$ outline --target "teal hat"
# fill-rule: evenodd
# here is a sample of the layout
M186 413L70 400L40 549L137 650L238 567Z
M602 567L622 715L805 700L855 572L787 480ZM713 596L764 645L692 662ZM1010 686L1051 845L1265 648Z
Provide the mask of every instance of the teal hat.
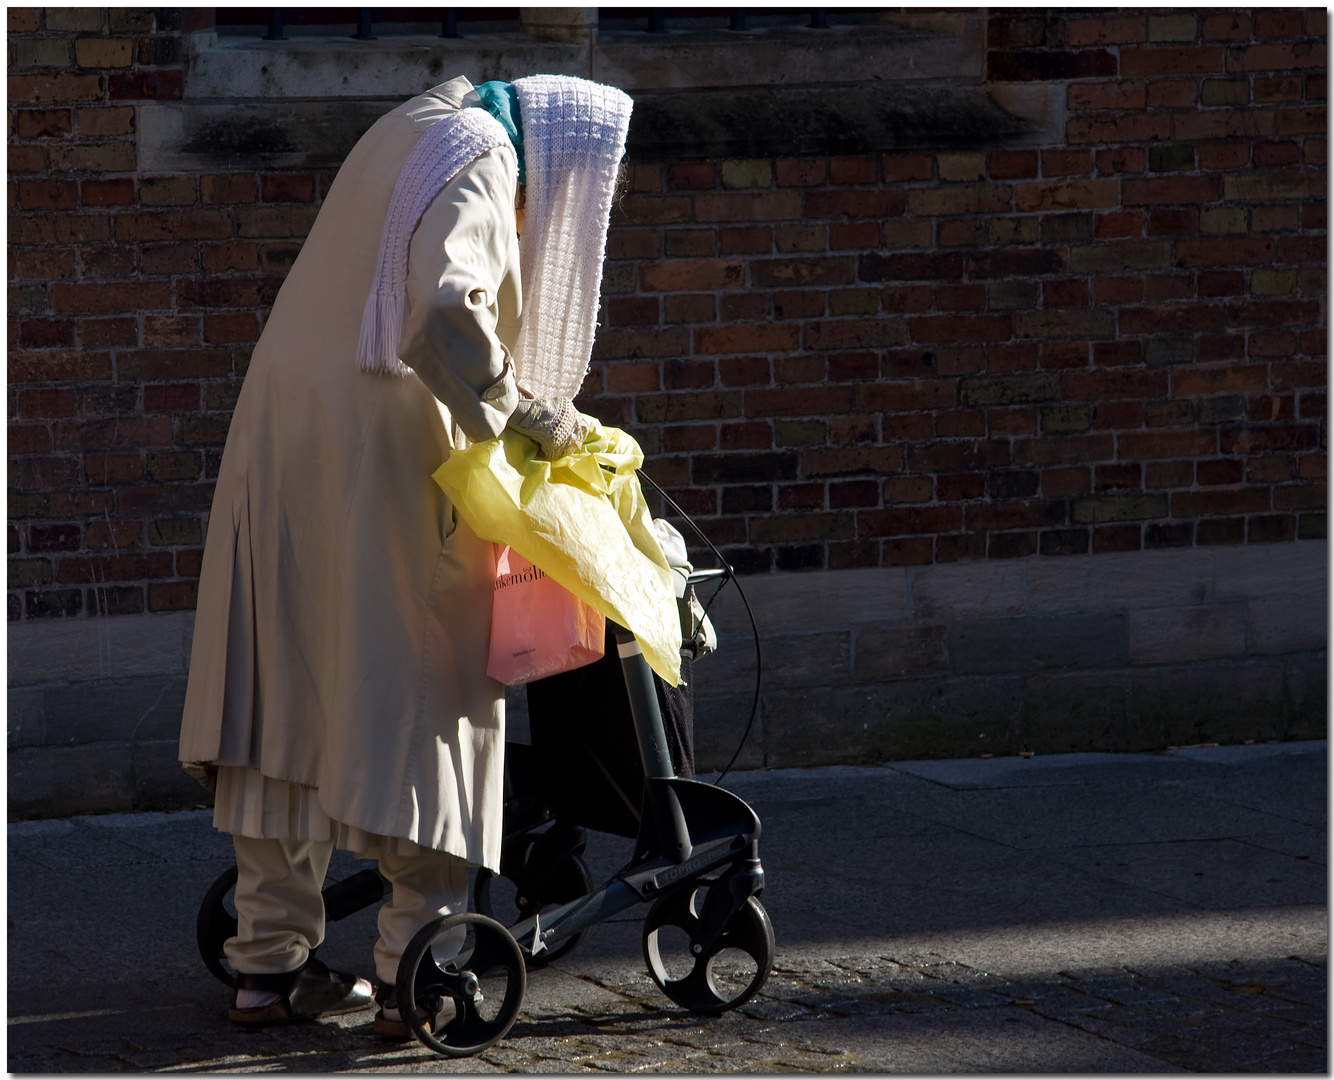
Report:
M503 127L511 140L517 156L519 183L525 183L524 150L519 100L512 84L497 80L492 80L475 87L484 107Z

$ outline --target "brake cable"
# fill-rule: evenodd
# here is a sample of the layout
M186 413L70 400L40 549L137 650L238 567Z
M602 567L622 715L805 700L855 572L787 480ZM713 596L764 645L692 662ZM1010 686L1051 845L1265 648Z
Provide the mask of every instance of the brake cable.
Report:
M648 483L678 515L682 518L707 546L725 571L725 577L704 608L704 617L729 580L735 585L750 621L755 647L756 664L755 685L750 715L738 745L727 765L711 783L718 787L736 762L749 737L757 714L761 683L762 657L757 625L753 613L733 567L689 515L654 481L641 468L637 471L640 478Z

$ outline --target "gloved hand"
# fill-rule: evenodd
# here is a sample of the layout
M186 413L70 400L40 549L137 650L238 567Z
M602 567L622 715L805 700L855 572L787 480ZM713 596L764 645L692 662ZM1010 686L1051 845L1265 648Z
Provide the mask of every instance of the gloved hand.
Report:
M587 420L567 398L532 398L521 388L521 399L508 421L507 426L533 439L539 444L540 456L553 461L565 456L581 446L590 429Z

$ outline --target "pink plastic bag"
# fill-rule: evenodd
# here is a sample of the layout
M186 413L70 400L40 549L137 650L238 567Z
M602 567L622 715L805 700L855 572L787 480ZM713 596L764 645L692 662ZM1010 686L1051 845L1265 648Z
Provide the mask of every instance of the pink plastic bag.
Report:
M604 655L605 616L579 599L508 546L499 547L493 597L493 614L487 674L507 685L519 685L591 664Z

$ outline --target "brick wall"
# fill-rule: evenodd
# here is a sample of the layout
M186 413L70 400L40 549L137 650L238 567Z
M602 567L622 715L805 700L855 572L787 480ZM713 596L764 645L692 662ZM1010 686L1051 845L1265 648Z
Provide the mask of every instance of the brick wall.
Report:
M609 239L605 318L582 405L642 439L649 469L745 571L832 569L1294 540L1325 536L1325 12L1262 9L1251 12L992 12L986 70L999 92L1048 83L1067 112L1064 140L1044 147L826 158L725 160L636 166ZM255 169L153 175L137 168L137 107L183 95L185 42L201 9L9 9L9 619L191 609L213 477L249 352L332 175Z
M608 245L606 328L599 336L588 407L635 432L653 455L648 469L747 571L828 569L1277 541L1324 536L1326 454L1325 13L1263 10L1252 13L992 13L987 68L993 81L1058 80L1068 109L1065 142L1048 148L830 158L694 162L638 168Z

